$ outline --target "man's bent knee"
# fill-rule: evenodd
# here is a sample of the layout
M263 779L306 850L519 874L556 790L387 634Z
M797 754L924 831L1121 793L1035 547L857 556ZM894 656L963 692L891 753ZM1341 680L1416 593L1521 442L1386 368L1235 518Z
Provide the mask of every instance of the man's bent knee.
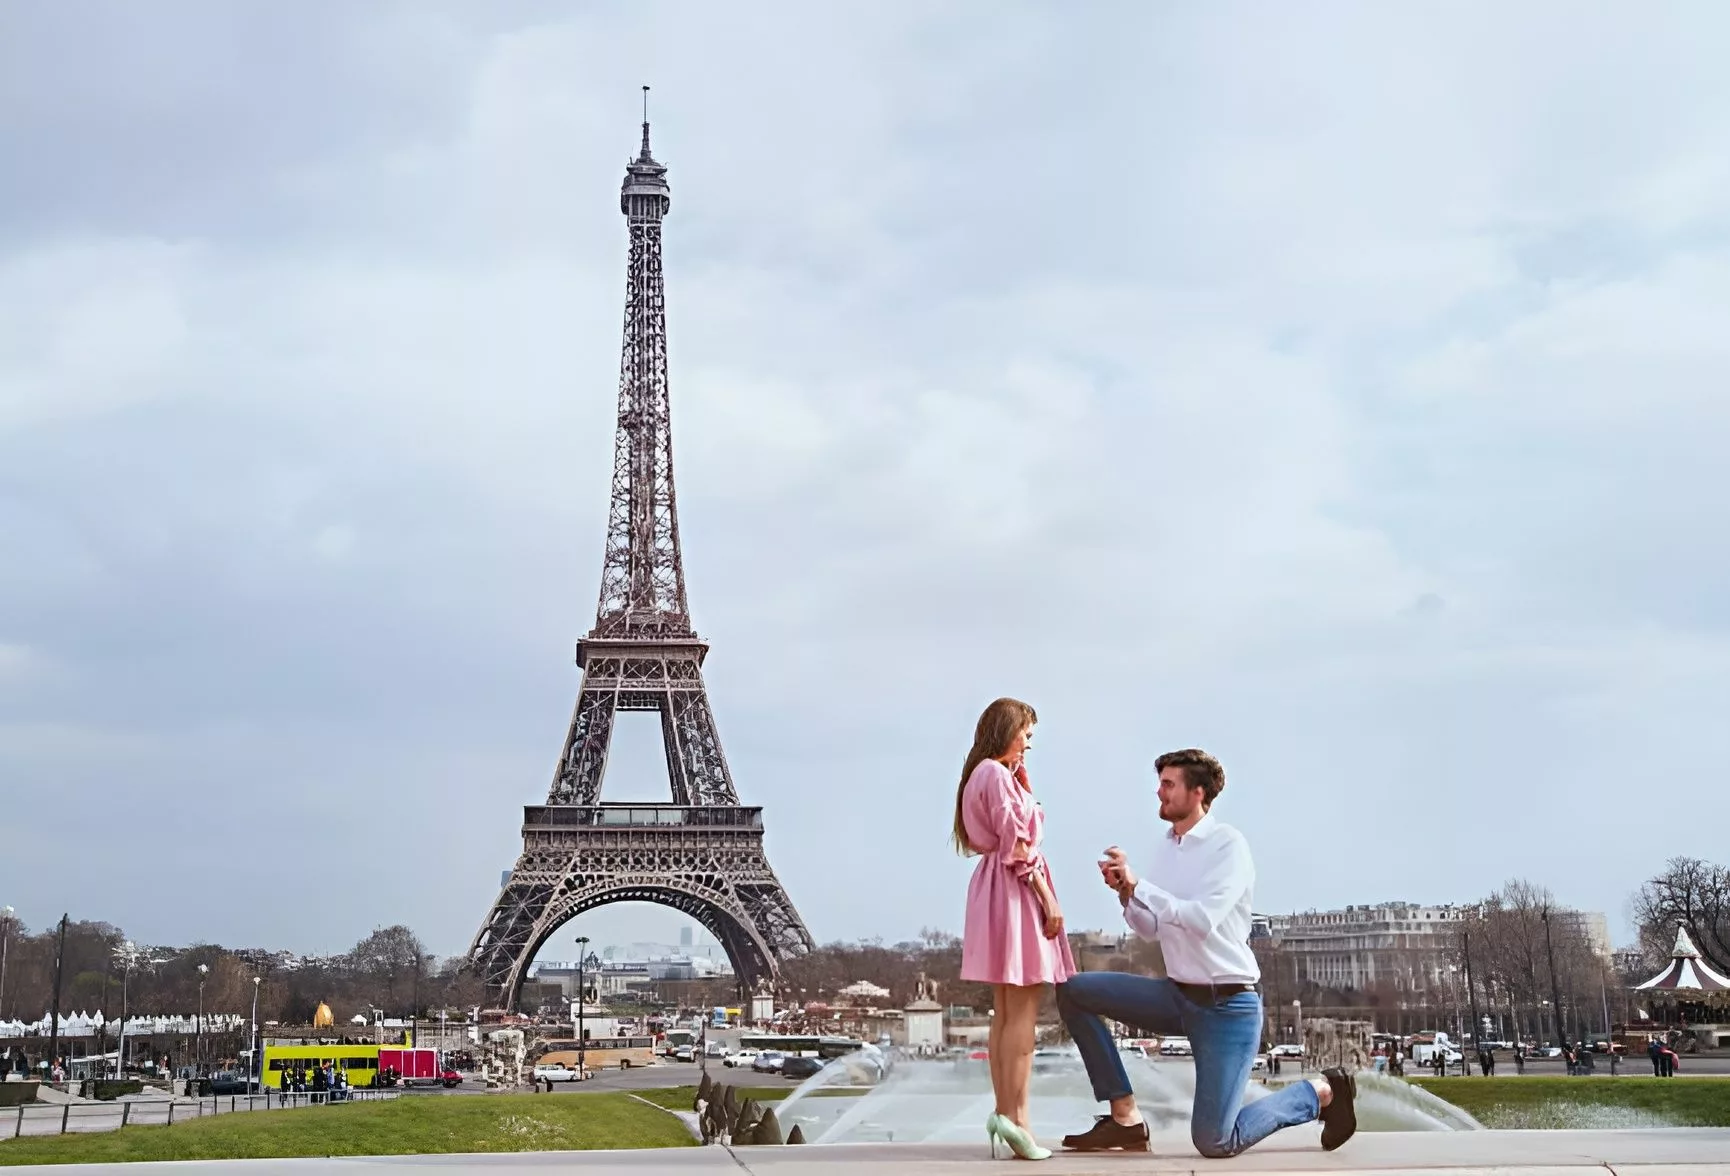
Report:
M1230 1137L1222 1138L1197 1131L1192 1133L1192 1143L1200 1154L1205 1158L1216 1159L1229 1158L1244 1150L1238 1143L1235 1134Z
M1057 985L1055 990L1056 1000L1060 1010L1067 1008L1082 1011L1092 1011L1089 1007L1091 999L1112 973L1080 973L1061 984Z

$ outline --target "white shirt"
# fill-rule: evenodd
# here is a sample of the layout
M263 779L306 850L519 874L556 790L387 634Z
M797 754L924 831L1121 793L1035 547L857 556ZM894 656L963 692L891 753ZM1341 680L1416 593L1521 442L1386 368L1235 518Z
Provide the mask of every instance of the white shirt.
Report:
M1248 944L1255 870L1247 842L1238 830L1206 814L1181 838L1168 829L1159 842L1130 899L1124 905L1125 922L1142 939L1159 941L1169 978L1188 983L1257 983L1260 978L1259 966Z

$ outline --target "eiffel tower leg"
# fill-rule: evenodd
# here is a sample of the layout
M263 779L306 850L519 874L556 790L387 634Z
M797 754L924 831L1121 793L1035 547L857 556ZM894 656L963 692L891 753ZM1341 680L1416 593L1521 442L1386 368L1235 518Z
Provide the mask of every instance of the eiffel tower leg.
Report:
M617 688L593 688L586 681L579 694L564 750L560 758L548 799L548 804L593 805L600 803L601 787L607 761L617 705Z
M666 742L669 765L676 783L682 779L691 799L682 803L709 805L737 805L738 798L721 746L712 711L703 684L699 681L695 690L675 689L669 691L663 711L663 736Z
M807 954L815 949L815 942L802 921L785 890L765 861L764 869L768 876L767 881L754 887L742 888L742 898L752 921L774 954L775 963Z
M470 947L467 960L484 985L488 1007L511 1010L531 957L536 934L557 885L557 878L525 848Z

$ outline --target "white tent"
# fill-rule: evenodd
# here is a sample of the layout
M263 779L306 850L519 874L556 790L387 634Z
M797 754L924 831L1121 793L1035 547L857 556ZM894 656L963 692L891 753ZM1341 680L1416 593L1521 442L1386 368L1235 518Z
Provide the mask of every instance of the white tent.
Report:
M1715 970L1703 960L1683 927L1679 926L1672 958L1661 972L1637 986L1635 990L1673 991L1677 990L1716 991L1730 990L1730 979Z

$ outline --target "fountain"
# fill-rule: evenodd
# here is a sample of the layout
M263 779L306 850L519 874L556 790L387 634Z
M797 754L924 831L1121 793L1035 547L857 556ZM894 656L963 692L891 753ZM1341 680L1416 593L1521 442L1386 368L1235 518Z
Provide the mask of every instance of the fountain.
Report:
M983 1123L994 1108L987 1063L976 1060L928 1060L896 1055L888 1058L881 1078L868 1088L860 1085L867 1068L847 1058L838 1059L798 1086L776 1111L784 1129L797 1128L813 1144L880 1142L975 1142L983 1137ZM1479 1129L1480 1125L1463 1111L1417 1087L1382 1075L1359 1073L1357 1111L1361 1131L1458 1131ZM1036 1055L1030 1097L1035 1135L1048 1142L1085 1127L1102 1108L1093 1098L1078 1052L1067 1050L1042 1050ZM1188 1149L1194 1068L1187 1059L1151 1060L1126 1054L1125 1065L1158 1151ZM1247 1086L1246 1099L1262 1098L1271 1090L1258 1076Z

